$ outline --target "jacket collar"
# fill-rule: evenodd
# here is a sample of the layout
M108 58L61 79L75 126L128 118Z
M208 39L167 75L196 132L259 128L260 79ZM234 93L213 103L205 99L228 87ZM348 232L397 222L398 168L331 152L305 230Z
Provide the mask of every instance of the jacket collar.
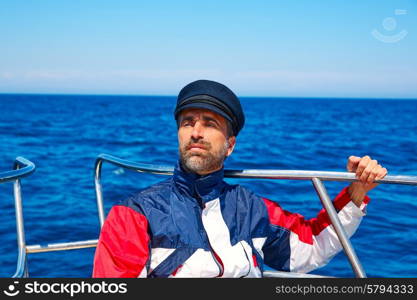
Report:
M214 172L207 175L202 176L195 173L190 173L185 171L182 167L180 161L178 161L174 170L173 179L178 189L182 192L191 197L203 202L204 203L214 199L218 198L222 192L225 186L225 182L223 181L224 175L224 168Z

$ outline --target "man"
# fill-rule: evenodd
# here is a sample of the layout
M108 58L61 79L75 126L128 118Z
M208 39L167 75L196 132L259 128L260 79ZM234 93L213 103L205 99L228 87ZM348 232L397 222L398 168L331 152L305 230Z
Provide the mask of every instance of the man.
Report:
M261 277L265 264L279 270L301 272L308 272L325 264L342 248L324 210L320 211L316 219L306 220L300 215L283 210L277 203L262 197L239 185L230 185L223 181L223 165L225 158L231 155L236 144L236 137L244 125L244 114L238 99L232 91L222 84L206 80L198 80L187 85L179 92L175 114L177 122L180 159L176 166L173 176L142 191L112 208L102 228L94 260L93 277ZM362 157L350 156L347 165L348 171L355 172L360 180L343 189L333 202L348 236L352 235L358 227L369 199L366 193L377 185L373 182L384 177L388 171L368 156Z

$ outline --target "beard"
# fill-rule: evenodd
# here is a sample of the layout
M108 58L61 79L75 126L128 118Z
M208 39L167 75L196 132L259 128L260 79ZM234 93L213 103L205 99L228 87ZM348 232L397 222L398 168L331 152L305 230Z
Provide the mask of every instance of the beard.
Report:
M187 171L197 173L208 173L220 169L223 165L229 146L229 142L226 140L223 146L218 151L213 151L210 143L204 141L198 140L198 141L191 139L189 142L183 145L179 144L180 160L183 167ZM197 143L203 145L207 151L204 152L197 152L186 149L193 143Z

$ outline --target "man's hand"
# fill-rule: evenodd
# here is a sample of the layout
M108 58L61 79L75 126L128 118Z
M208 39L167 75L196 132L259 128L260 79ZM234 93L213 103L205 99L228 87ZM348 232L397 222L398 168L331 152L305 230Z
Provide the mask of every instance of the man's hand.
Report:
M384 178L387 173L387 169L382 167L376 160L372 160L369 156L359 157L354 156L350 156L347 163L347 172L355 172L357 178L361 181L353 182L351 183L348 189L348 191L352 200L356 206L360 207L367 192L375 188L378 184L373 181L378 180Z

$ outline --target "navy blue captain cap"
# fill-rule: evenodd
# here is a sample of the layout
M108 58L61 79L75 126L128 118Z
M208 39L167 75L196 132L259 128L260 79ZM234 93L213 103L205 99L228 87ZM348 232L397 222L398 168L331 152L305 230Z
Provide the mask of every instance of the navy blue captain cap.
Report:
M232 126L233 133L236 137L244 125L245 119L241 104L238 98L229 88L222 84L211 80L198 80L188 84L182 88L178 95L177 102L174 113L177 122L180 112L186 109L193 108L207 109L216 113L224 117Z

